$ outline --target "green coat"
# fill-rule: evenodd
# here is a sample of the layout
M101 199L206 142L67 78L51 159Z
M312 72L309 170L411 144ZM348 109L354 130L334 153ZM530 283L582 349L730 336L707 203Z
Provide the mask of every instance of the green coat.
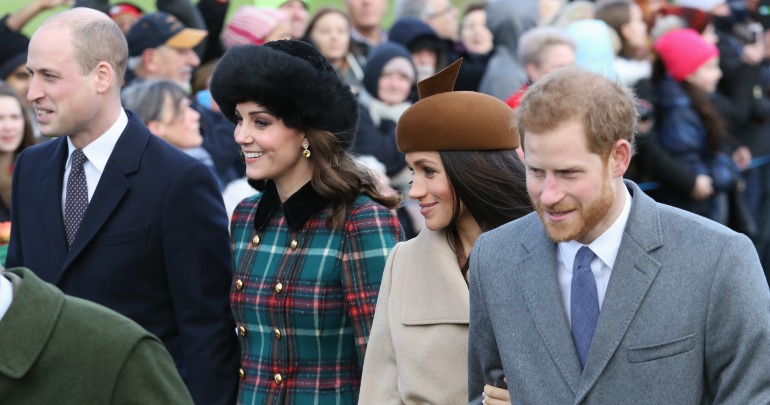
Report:
M111 310L93 303L65 295L55 287L42 281L26 268L5 270L5 275L14 285L13 302L0 323L0 402L14 404L192 404L192 400L178 373L171 357L158 339L127 318Z

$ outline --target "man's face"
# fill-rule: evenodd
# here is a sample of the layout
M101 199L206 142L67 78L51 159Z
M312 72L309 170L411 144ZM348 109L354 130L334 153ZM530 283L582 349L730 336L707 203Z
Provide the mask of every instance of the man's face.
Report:
M352 24L356 29L362 30L380 28L384 14L387 8L387 4L386 0L346 0L345 3L348 15L350 16Z
M524 143L525 161L527 166L526 179L528 192L550 238L556 242L575 240L584 244L590 243L610 226L619 211L618 206L622 207L622 200L616 199L616 190L618 186L609 168L614 166L612 152L609 159L589 151L583 125L580 121L574 120L553 130L540 134L525 132Z
M70 30L57 25L41 28L32 38L29 47L27 63L27 70L31 76L27 100L34 106L41 133L47 136L79 135L83 133L90 134L89 123L95 122L100 110L101 97L97 97L99 93L97 89L98 79L95 68L85 74L76 59L72 36Z
M459 35L458 24L458 9L448 0L430 0L432 10L431 14L426 17L425 21L436 33L440 38L444 39L457 40Z
M27 72L25 64L21 64L15 69L4 79L8 85L12 87L21 97L26 97L29 90L30 78L30 74Z
M147 57L145 66L151 79L164 79L176 82L186 89L189 87L193 69L200 64L200 60L196 53L191 49L182 49L172 48L164 45L157 48L144 50L150 54Z
M289 17L290 23L291 37L298 40L304 37L308 21L308 12L304 2L300 0L289 0L280 6L280 9L287 13Z

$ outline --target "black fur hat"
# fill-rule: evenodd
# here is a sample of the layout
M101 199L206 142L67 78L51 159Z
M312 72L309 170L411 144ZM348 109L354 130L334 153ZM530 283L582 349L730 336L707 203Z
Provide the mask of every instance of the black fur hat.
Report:
M251 45L237 46L229 49L222 58L213 74L210 87L212 95L227 118L235 121L235 107L238 103L252 101L266 108L289 127L302 130L311 129L330 131L335 134L345 150L351 145L355 134L358 117L358 105L350 87L339 80L333 68L315 47L304 42L293 40L282 40L267 43L261 46Z

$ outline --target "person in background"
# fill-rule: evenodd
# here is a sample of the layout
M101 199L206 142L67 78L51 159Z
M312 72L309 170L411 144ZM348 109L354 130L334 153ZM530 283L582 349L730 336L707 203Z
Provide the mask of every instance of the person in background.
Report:
M159 339L126 317L100 305L63 294L58 288L43 281L27 268L0 269L0 378L0 395L5 403L24 404L112 404L160 403L175 405L193 405L193 400L175 368L174 361Z
M460 41L467 52L476 55L484 56L490 54L493 48L493 36L486 23L487 19L485 3L471 3L465 10L462 16L460 27Z
M15 162L11 199L12 228L6 263L8 267L31 267L40 278L55 285L66 293L104 305L134 320L163 341L196 403L232 404L235 399L238 352L233 319L228 307L228 292L232 259L228 242L227 219L216 179L204 165L151 134L135 113L121 107L120 84L127 66L128 48L125 37L108 15L89 8L76 8L51 16L36 32L30 42L27 65L31 78L28 100L35 106L41 133L57 139L24 149Z
M325 7L318 10L310 20L304 40L315 46L334 68L339 78L348 85L355 94L359 91L363 77L363 70L353 51L354 44L350 36L350 22L348 16L340 10L332 7Z
M370 49L384 43L388 42L388 34L383 28L383 19L388 8L388 4L387 0L345 0L345 6L347 14L350 18L351 25L350 29L351 39L355 45L353 50L361 65L364 65Z
M308 24L310 0L254 0L254 6L265 8L279 9L288 15L290 37L297 40L304 38Z
M253 45L262 45L267 42L283 39L287 39L291 37L291 30L289 17L285 12L280 9L263 8L246 5L237 9L222 33L222 42L225 49L228 49L234 46L250 44Z
M466 7L462 15L460 26L460 43L455 47L458 51L458 56L463 58L463 63L454 89L458 91L477 91L488 63L493 53L494 45L493 36L487 25L486 2L471 2Z
M13 167L17 157L24 149L35 144L36 140L32 128L31 121L25 110L25 104L20 96L8 85L0 81L0 222L10 221L11 198Z
M616 70L621 79L629 86L633 86L641 80L649 80L652 73L652 65L650 59L650 48L648 44L649 40L647 27L640 7L631 0L608 0L598 4L595 13L595 18L604 22L617 33L620 40L620 50L617 54L614 62Z
M594 2L585 0L575 0L569 2L562 7L554 18L551 25L564 29L570 24L576 21L586 19L590 19L594 18L595 4Z
M150 80L133 85L125 89L121 94L122 103L124 107L136 113L153 135L157 136L180 150L202 162L216 175L216 170L210 155L202 146L203 140L199 128L200 114L191 107L189 99L184 90L174 82L166 80ZM225 188L220 183L220 189Z
M374 48L370 54L364 73L363 86L358 95L359 109L359 121L351 152L358 156L371 156L384 166L384 173L387 179L386 183L404 196L408 191L411 177L402 153L396 147L396 125L403 112L412 105L409 97L416 78L416 70L408 50L394 41ZM420 230L422 221L413 221L410 213L416 213L417 206L408 202L398 208L397 215L408 240L415 236Z
M237 401L242 404L287 403L357 403L362 366L377 296L388 251L404 237L393 210L401 199L382 194L372 172L356 164L346 150L351 145L358 118L357 102L349 87L340 81L330 63L311 45L297 40L281 40L258 46L235 46L224 55L213 75L211 90L223 113L236 124L234 137L242 149L248 179L260 193L241 202L232 217L231 232L234 264L230 305L237 321L241 352L240 387Z
M503 102L490 96L477 93L451 91L460 67L459 61L420 84L420 100L406 111L399 122L397 136L399 150L405 153L413 178L409 197L418 201L426 225L417 238L397 245L390 253L379 296L364 366L360 403L395 404L409 403L415 397L428 404L467 404L467 360L469 303L468 280L469 254L476 239L481 233L528 214L532 209L526 191L524 167L514 151L519 145L519 136L511 124L514 114ZM505 400L508 394L504 392L492 397Z
M398 44L406 48L410 52L412 61L416 67L417 73L417 81L422 80L434 74L439 70L446 66L447 60L447 52L443 42L427 24L416 18L407 17L396 21L392 26L389 35L390 41ZM415 102L418 98L416 81L410 96L410 101Z
M205 30L188 28L172 15L162 12L144 14L132 27L126 35L129 48L128 74L126 78L125 86L129 86L134 80L165 79L174 81L184 88L189 88L193 69L200 65L200 59L193 48L203 41L207 34Z
M659 197L662 202L685 209L723 224L727 224L729 204L726 193L737 186L739 169L726 152L727 129L724 121L708 98L716 89L717 84L722 75L719 65L719 52L715 45L707 43L695 30L687 28L670 31L659 38L655 43L655 50L660 58L653 81L656 85L656 131L659 143L670 153L685 163L697 173L711 178L714 194L704 195L678 195L674 193L662 193Z
M520 100L530 85L552 71L575 63L576 44L562 29L548 26L540 26L526 32L520 37L518 48L518 57L523 63L528 79L526 83L506 100L506 104L515 110L520 104Z
M129 2L119 2L110 6L107 14L118 26L124 34L127 34L133 24L141 18L144 13L140 7L133 3Z
M537 4L530 0L498 0L487 4L487 24L493 35L495 51L489 62L479 85L478 91L495 97L502 100L506 100L527 81L526 71L518 56L518 40L527 31L537 26L539 17L537 13Z

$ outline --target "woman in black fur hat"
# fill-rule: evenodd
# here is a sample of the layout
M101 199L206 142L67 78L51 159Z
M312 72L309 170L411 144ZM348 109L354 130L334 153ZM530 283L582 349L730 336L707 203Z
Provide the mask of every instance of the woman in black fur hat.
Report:
M287 39L256 46L232 47L223 57L213 75L210 91L224 114L236 124L235 139L242 149L250 184L261 192L240 202L233 215L231 230L234 254L234 273L231 304L238 326L241 349L239 403L357 403L362 365L378 291L389 250L402 238L402 230L392 210L399 202L397 197L382 195L372 174L356 165L347 151L355 135L358 113L356 101L348 86L339 81L329 62L310 44Z

